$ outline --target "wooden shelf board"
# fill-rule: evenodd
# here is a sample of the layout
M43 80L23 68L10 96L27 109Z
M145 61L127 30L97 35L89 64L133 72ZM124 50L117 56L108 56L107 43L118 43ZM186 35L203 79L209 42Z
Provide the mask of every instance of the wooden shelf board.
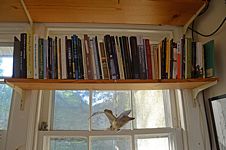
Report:
M56 79L52 80L52 79L48 80L38 79L19 79L9 78L11 79L6 79L3 81L13 88L17 89L28 90L144 90L151 89L149 90L166 89L193 89L198 87L218 80L218 78L195 79L178 80L174 79L164 80L62 80Z
M26 15L20 2L20 0L2 0L0 4L0 22L28 22L27 16Z
M185 25L189 20L202 6L206 2L203 0L141 0L143 1L135 0L62 0L40 0L24 0L25 3L33 21L33 22L70 23L96 23L119 24L126 24L167 25ZM11 21L20 22L28 21L20 3L20 0L3 0L3 2L0 6L0 21L11 22Z

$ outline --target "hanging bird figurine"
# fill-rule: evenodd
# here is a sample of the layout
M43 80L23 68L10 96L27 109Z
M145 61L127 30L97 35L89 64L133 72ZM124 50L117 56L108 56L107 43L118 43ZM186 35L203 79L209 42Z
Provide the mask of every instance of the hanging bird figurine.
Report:
M110 128L110 130L115 131L119 131L121 127L122 127L127 123L130 121L136 119L132 117L127 116L130 114L131 110L128 110L123 112L117 117L114 116L111 110L107 109L105 109L104 112L96 112L92 114L90 118L98 114L100 114L104 113L107 117L111 125Z

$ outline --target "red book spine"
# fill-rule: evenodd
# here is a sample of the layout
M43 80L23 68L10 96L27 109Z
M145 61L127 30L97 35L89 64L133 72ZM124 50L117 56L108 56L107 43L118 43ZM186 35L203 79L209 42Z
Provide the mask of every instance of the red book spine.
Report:
M153 78L152 75L152 70L151 55L151 50L150 46L149 39L145 39L146 54L147 63L148 69L148 79L152 79Z
M180 43L178 43L177 48L177 79L181 79L181 56Z

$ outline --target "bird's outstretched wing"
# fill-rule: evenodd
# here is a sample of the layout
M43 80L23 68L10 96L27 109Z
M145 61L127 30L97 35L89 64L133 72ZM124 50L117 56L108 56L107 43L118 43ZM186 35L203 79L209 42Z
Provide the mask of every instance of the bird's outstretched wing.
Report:
M104 112L107 117L109 120L110 124L112 124L112 121L116 120L116 118L113 114L111 110L105 109Z
M100 111L98 112L96 112L92 114L89 118L89 119L94 116L98 114L106 113L102 111L103 112Z
M123 118L121 117L128 116L130 114L131 110L128 110L123 112L116 118L118 119Z

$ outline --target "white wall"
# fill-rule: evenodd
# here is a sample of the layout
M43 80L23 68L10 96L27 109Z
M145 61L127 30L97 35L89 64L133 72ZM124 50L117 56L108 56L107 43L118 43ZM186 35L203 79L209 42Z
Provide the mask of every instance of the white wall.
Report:
M201 42L205 42L209 41L213 39L215 40L215 44L216 72L216 76L219 77L219 83L216 85L204 91L205 95L205 101L207 105L206 110L207 108L207 115L210 116L209 110L210 111L208 103L208 98L209 98L223 94L226 94L226 21L225 23L221 29L213 36L207 38L205 37L198 36L198 38ZM211 0L209 8L206 13L199 17L198 18L196 22L196 29L200 32L204 34L209 34L215 30L226 16L226 5L224 0ZM209 122L209 125L211 133L211 138L214 139L213 132L212 124L213 123ZM216 149L215 141L213 139L212 148L214 150Z

